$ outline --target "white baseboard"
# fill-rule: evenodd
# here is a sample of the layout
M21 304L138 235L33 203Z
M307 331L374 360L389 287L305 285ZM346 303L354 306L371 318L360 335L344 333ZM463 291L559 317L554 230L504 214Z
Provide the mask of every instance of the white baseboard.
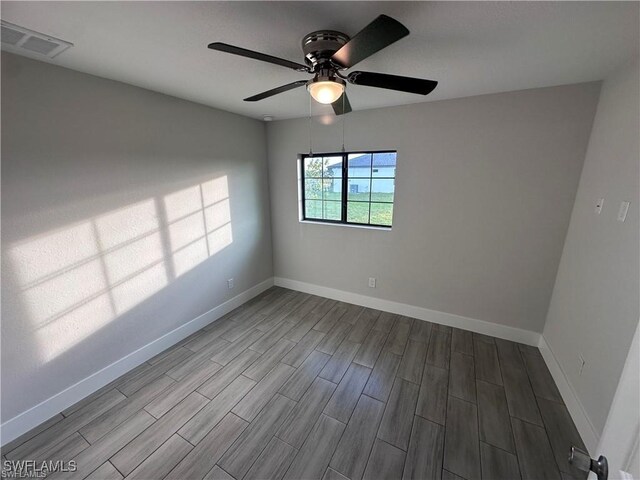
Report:
M596 450L599 439L599 435L590 420L576 393L544 337L541 334L540 339L539 348L547 366L558 388L563 400L584 443L592 457L597 457Z
M274 285L336 300L415 318L435 323L459 328L537 347L541 337L540 333L480 320L392 301L344 291L299 281L278 277L274 277Z
M267 289L273 286L273 277L268 279L254 286L146 345L42 402L0 425L0 434L1 444L4 445L64 410L146 361L238 307Z

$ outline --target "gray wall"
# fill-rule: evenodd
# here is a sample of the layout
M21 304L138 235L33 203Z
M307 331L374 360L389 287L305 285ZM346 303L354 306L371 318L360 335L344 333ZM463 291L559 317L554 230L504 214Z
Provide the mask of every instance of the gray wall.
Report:
M263 123L134 87L2 53L2 421L11 418L254 285L272 276L272 262L265 134ZM226 278L235 278L235 290L227 290Z
M296 280L539 332L543 327L584 158L599 93L599 82L475 97L351 113L346 118L346 150L371 149L398 149L398 162L393 230L388 231L299 223L296 156L309 150L308 123L306 119L275 121L267 129L275 276ZM326 125L332 118L317 117L312 126L314 152L339 151L342 137L342 122ZM367 277L378 277L377 290L367 288Z
M610 77L604 82L562 257L543 335L577 394L597 433L602 432L640 315L638 300L639 293L640 237L639 215L640 187L640 81L637 61ZM619 206L623 200L632 202L626 220L623 224L616 220ZM594 208L598 198L605 198L601 215L595 215ZM580 376L579 354L585 358L586 364Z

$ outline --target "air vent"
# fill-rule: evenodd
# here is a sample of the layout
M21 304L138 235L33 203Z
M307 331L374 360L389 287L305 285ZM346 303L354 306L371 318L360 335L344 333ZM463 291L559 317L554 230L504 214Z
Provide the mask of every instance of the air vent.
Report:
M73 45L72 43L68 42L3 21L0 20L2 48L15 53L38 57L39 56L45 56L49 58L53 58Z

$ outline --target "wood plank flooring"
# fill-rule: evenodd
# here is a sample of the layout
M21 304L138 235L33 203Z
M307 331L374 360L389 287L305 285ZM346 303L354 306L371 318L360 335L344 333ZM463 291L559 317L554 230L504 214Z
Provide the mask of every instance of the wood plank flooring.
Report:
M58 472L46 478L103 479L307 479L328 480L433 479L494 480L584 478L565 461L571 444L585 448L538 349L475 333L274 287L2 448L3 460L77 461L77 472Z

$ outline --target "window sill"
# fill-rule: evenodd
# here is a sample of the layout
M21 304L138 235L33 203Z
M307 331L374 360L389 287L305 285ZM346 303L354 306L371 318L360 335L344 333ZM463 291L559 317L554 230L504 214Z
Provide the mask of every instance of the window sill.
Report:
M300 223L305 224L309 224L326 226L341 227L353 228L360 229L374 230L388 232L392 230L392 227L386 227L365 225L361 225L340 223L325 222L309 220L299 220Z

